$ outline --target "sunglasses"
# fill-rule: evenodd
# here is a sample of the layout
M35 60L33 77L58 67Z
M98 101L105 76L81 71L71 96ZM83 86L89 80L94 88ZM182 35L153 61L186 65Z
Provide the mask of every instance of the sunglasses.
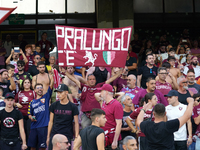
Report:
M188 83L188 81L184 82L181 83Z
M65 141L67 142L58 142L61 143L66 143L68 146L69 142L70 141Z
M24 65L16 65L19 67L24 67Z
M200 102L200 98L199 98L196 100L194 101Z
M38 58L34 58L37 59L42 59L40 57L36 57Z
M36 87L36 89L43 89L43 87Z

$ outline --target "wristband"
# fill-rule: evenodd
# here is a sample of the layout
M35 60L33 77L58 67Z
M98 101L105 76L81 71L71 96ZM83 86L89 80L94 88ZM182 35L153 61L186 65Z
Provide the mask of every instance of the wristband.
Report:
M145 114L147 112L143 109L142 109L139 111L143 110Z

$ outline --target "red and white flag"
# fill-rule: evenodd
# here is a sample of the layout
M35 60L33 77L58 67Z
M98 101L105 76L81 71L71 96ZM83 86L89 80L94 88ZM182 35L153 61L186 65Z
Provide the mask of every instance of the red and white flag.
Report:
M10 8L0 7L0 25L14 10L18 7L12 8Z
M56 33L58 49L59 62L59 66L91 66L114 67L124 67L125 65L128 51L130 40L132 30L132 26L125 27L119 28L108 28L104 29L94 28L81 28L68 26L64 26L56 25Z

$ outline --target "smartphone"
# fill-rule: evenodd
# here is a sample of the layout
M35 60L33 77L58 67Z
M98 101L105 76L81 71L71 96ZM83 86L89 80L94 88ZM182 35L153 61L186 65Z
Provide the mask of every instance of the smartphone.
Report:
M20 53L19 47L14 47L14 52L19 53Z
M187 42L187 40L185 39L183 39L182 42Z

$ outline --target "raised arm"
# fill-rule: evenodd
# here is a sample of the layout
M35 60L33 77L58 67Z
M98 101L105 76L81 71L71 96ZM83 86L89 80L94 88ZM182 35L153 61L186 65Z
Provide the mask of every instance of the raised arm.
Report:
M10 90L12 91L16 89L16 85L13 78L13 74L9 71L11 70L8 71L8 76L10 79L10 83L11 85L9 87Z
M112 82L121 75L121 74L123 70L121 67L120 69L115 75L108 79L105 83L108 84Z
M14 49L12 49L11 53L7 59L6 60L6 64L10 64L10 60L12 56L14 53Z
M174 76L170 73L168 74L172 81L172 84L171 85L174 90L178 90L178 85Z
M25 63L25 64L28 63L28 59L27 58L23 52L21 48L20 50L20 53L22 56Z
M94 95L96 100L99 102L101 107L102 107L103 101L101 97L100 98L100 93L95 93Z
M66 71L65 73L68 78L74 82L75 82L76 85L80 88L81 88L81 84L80 81L78 81L75 77L71 75Z
M192 114L193 109L194 99L190 97L187 98L188 105L186 110L183 116L182 116L178 118L179 120L179 128L183 126L190 118Z
M93 74L94 70L95 72L95 67L90 67L87 72L86 77L86 81L88 77L88 75Z

